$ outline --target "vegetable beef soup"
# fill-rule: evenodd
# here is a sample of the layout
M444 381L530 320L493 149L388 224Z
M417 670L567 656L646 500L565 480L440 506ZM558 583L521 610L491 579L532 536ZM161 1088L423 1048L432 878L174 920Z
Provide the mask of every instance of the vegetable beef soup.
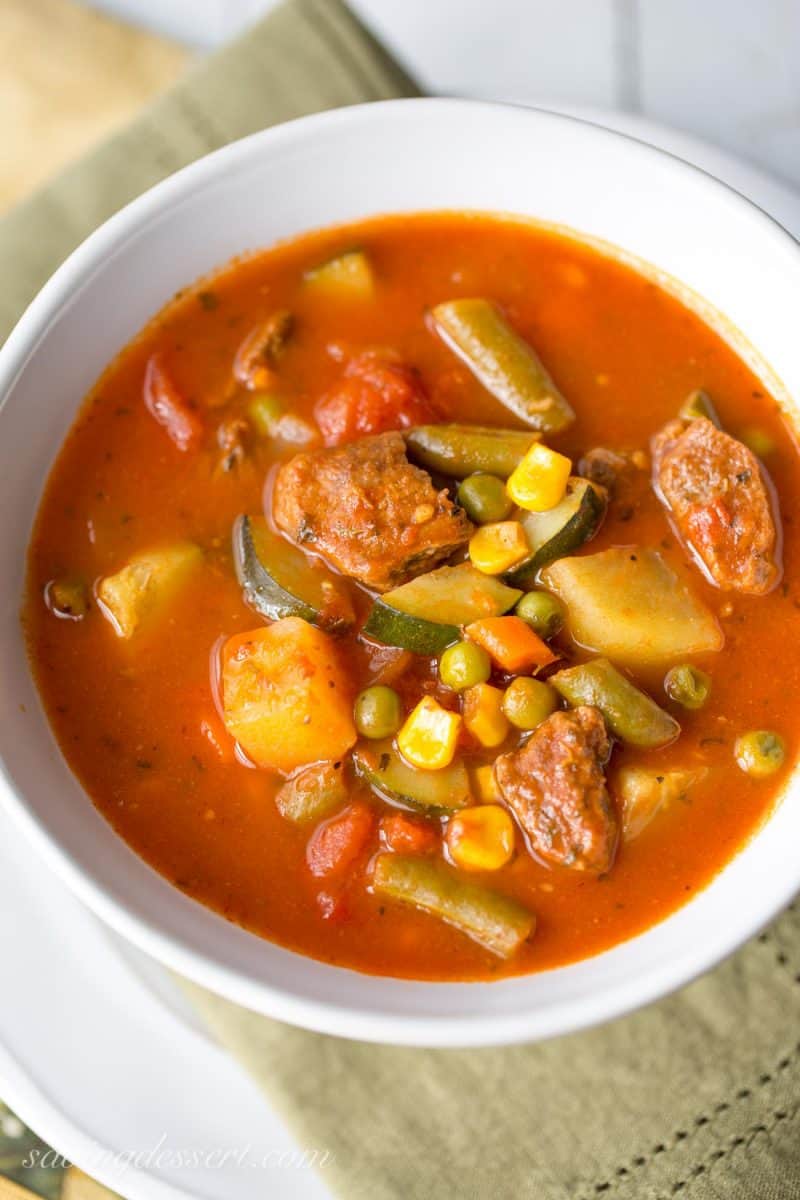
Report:
M86 400L49 477L31 543L24 621L36 681L64 756L99 810L136 852L184 892L255 933L316 958L373 973L443 980L483 979L551 967L596 953L651 926L692 897L747 842L780 794L796 753L800 628L800 567L792 522L800 507L797 446L775 400L720 335L651 279L593 247L532 223L474 215L433 214L382 218L306 236L236 262L178 295L113 362Z

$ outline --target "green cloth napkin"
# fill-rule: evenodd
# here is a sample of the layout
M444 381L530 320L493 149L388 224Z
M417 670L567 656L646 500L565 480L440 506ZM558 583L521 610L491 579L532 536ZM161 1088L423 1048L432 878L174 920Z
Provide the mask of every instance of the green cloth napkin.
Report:
M329 1187L348 1200L439 1200L451 1197L505 1200L702 1200L796 1200L800 1195L800 915L792 908L768 931L717 970L670 999L597 1030L538 1045L501 1050L429 1051L377 1047L310 1034L251 1014L186 982L187 993L219 1040L240 1060L293 1130L300 1145L333 1155L322 1174ZM337 0L290 0L232 46L210 59L130 127L17 209L0 224L0 262L4 284L0 306L0 333L11 325L21 308L67 252L104 217L159 178L220 143L301 113L359 101L414 93L414 86Z

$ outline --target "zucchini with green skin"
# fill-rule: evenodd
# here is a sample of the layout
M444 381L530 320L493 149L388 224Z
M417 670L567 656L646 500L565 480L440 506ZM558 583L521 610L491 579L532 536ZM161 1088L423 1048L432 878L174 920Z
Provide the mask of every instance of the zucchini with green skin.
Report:
M438 918L460 931L498 957L507 959L513 956L535 928L535 916L515 900L458 877L448 869L425 859L395 854L379 854L374 864L372 886L376 895L409 904Z
M375 601L363 629L365 635L384 644L397 646L422 655L436 655L459 638L461 626L483 617L498 616L510 609L520 597L521 591L506 585L498 579L484 574L467 562L454 566L446 566L420 576L385 594Z
M409 457L430 470L460 479L476 473L486 473L507 479L516 468L528 450L541 436L536 432L470 425L442 424L417 426L404 433Z
M607 493L600 485L578 477L571 477L568 481L565 497L554 508L543 512L520 511L515 515L522 525L532 552L531 556L505 574L506 581L525 590L534 587L538 572L549 563L572 554L596 535L607 511Z
M349 798L342 763L321 762L302 769L286 781L276 794L275 803L282 817L294 824L304 826L320 821L347 804Z
M465 363L480 382L496 399L533 429L546 433L555 433L569 426L575 419L574 411L559 390L533 348L511 327L496 304L482 298L465 298L439 304L431 311L430 318L434 330L455 354Z
M606 659L599 658L561 671L549 677L547 682L573 707L587 705L596 707L602 714L611 733L625 743L645 748L654 748L669 744L679 736L680 728L678 722L620 672Z
M357 774L385 797L394 802L419 811L430 816L448 815L471 804L471 799L468 774L462 762L455 759L449 766L433 771L429 771L409 765L394 747L391 737L381 741L361 741L353 750L353 761Z
M297 616L330 632L343 631L354 624L354 613L350 599L341 582L321 566L312 565L303 552L269 529L264 517L239 516L233 526L233 552L236 575L247 604L268 620L277 620L290 616Z

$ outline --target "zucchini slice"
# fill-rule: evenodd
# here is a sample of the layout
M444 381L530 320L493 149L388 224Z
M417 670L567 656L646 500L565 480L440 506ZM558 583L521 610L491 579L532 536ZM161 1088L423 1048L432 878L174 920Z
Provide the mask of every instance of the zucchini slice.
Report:
M514 515L523 526L531 549L531 556L508 572L505 577L508 582L524 589L531 589L535 584L538 571L552 561L572 554L581 546L593 538L602 524L607 508L607 493L602 486L580 477L571 477L568 482L565 496L559 504L545 512L519 512Z
M484 575L468 562L454 566L446 566L420 576L385 594L375 602L364 627L364 634L385 644L398 646L422 655L435 655L460 637L460 627L480 618L500 615L512 607L521 595L520 590L508 586L495 577Z
M492 427L451 424L415 426L404 434L410 457L427 468L458 479L477 472L485 472L505 479L513 472L533 443L539 440L541 435L534 431L523 431Z
M233 528L233 550L236 575L247 604L262 616L270 620L277 620L290 616L297 616L330 632L339 632L351 627L355 619L351 601L341 582L321 566L313 565L301 551L270 530L264 518L244 516L237 518Z
M389 800L429 815L448 815L471 804L468 774L462 762L456 760L447 767L433 771L428 771L408 765L394 747L391 738L381 741L359 742L353 750L353 762L358 775Z

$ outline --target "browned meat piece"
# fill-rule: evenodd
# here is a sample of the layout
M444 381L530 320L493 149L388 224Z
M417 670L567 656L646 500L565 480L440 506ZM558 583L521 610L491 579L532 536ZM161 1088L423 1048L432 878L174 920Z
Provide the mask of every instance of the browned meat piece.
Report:
M298 454L279 469L272 498L275 523L295 542L319 553L341 571L381 593L436 566L465 544L473 528L461 509L454 505L446 491L436 491L428 474L407 462L403 438L398 432L389 432L337 447Z
M642 450L624 451L615 451L605 447L596 447L586 452L578 462L578 475L605 487L610 498L619 498L620 494L630 492L632 487L636 486L649 465L648 457Z
M697 418L687 425L681 420L669 422L652 440L654 487L671 513L678 535L719 588L758 595L768 592L780 578L780 571L776 520L768 487L755 455L743 444L716 427L709 419Z
M613 861L618 837L618 826L606 786L603 768L610 753L610 743L602 716L595 707L581 706L571 711L554 713L541 724L521 748L498 758L495 765L495 776L499 789L528 836L533 851L548 863L599 873L608 872Z

